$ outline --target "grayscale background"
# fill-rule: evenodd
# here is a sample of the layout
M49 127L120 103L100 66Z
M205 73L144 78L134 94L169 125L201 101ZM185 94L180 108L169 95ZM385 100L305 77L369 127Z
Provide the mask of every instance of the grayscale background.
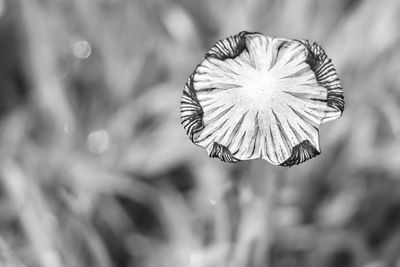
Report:
M396 267L400 264L400 1L312 0L218 0L0 0L0 267L13 267L271 267ZM228 164L207 157L207 152L191 143L180 124L180 98L187 78L214 42L244 30L261 32L271 36L314 40L322 46L333 61L343 85L346 105L342 118L321 126L321 155L301 165L290 168L275 167L264 161L256 161Z

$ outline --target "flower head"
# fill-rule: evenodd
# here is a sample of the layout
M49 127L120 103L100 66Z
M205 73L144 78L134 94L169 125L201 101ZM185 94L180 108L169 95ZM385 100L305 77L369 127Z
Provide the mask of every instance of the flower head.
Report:
M217 42L206 54L202 62L198 65L185 86L181 104L181 113L182 123L192 141L207 150L210 157L217 157L226 162L236 162L241 160L264 159L275 165L290 166L304 162L320 153L319 134L318 130L321 124L340 117L344 109L343 92L334 67L322 48L318 44L305 40L294 40L268 37L259 33L240 32L239 34Z

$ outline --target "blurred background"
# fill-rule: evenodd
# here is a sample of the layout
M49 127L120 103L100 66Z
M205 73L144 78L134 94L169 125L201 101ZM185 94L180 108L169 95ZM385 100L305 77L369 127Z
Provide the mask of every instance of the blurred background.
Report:
M374 267L400 267L400 1L321 0L202 0L135 0L0 0L0 267L151 267L155 266L194 267L290 267L294 266L337 267L357 266ZM332 59L341 79L345 94L346 107L342 118L321 127L322 155L301 165L290 168L275 167L262 160L230 164L207 158L207 153L190 142L180 123L180 98L187 78L214 42L243 30L261 32L271 36L312 40L318 42Z

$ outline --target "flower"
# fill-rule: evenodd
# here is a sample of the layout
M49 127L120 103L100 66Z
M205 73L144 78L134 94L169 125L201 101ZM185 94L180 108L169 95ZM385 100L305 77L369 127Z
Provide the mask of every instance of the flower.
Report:
M185 86L181 103L181 115L182 123L190 139L197 145L206 149L210 157L217 157L226 162L237 162L243 160L264 159L275 165L290 166L301 163L320 154L319 129L321 124L339 118L344 108L343 91L338 77L331 61L319 45L307 40L294 40L268 37L260 33L241 32L236 35L219 41L206 53L205 57L190 76Z

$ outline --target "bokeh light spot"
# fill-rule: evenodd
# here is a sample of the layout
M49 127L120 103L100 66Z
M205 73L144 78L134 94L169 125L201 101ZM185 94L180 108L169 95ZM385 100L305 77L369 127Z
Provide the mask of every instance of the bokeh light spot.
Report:
M109 134L104 130L98 130L92 132L88 135L87 142L87 146L89 150L90 151L95 154L99 154L103 153L108 150L110 141Z
M75 43L73 47L73 52L76 57L81 59L85 59L89 57L91 54L91 45L86 41L79 41Z
M215 206L217 203L217 201L213 198L210 197L209 200L210 205Z

